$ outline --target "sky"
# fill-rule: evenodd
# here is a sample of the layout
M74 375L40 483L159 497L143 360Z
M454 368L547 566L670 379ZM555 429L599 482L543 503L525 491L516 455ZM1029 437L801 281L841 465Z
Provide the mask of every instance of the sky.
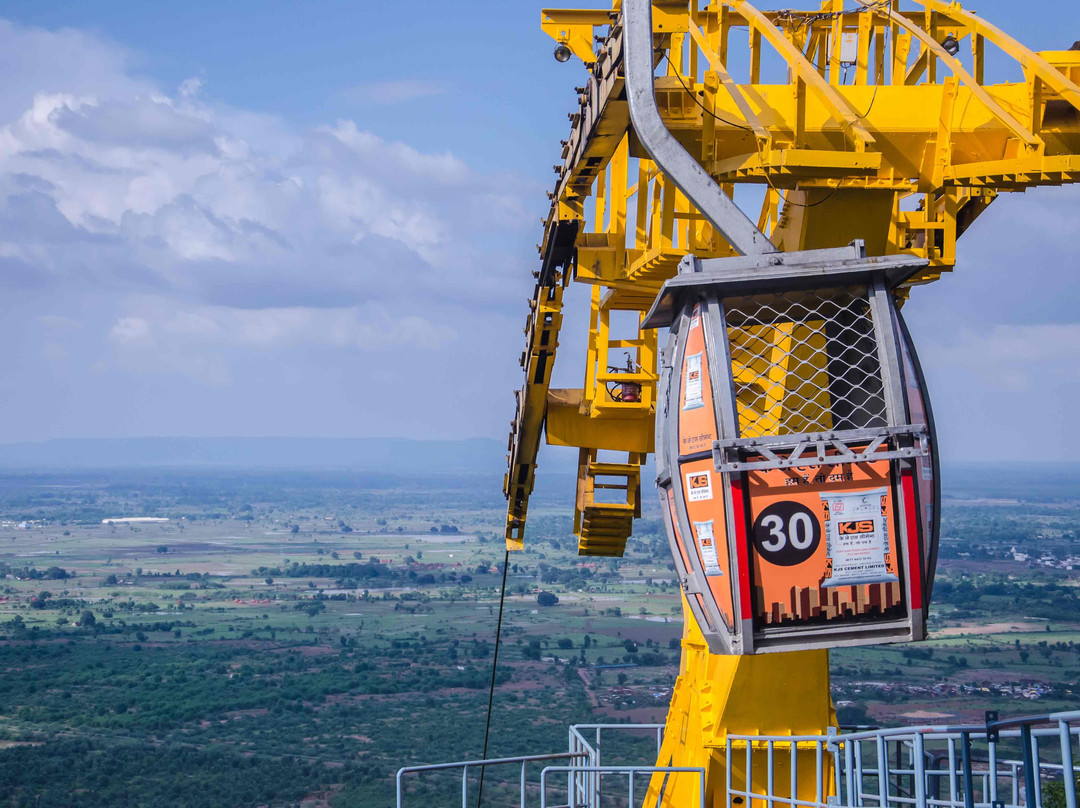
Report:
M0 338L0 443L70 437L267 436L456 438L505 436L521 379L517 361L546 200L582 66L554 62L551 41L539 30L539 6L528 2L278 2L44 3L8 0L0 5ZM961 239L957 272L914 294L904 310L929 377L944 455L954 460L1071 459L1080 451L1080 431L1070 427L1080 392L1080 323L1075 240L1080 226L1080 191L1065 187L1000 198ZM1080 37L1080 9L1070 0L1025 5L995 0L978 5L980 12L1036 49L1066 48ZM578 288L564 331L555 384L580 386L586 293Z

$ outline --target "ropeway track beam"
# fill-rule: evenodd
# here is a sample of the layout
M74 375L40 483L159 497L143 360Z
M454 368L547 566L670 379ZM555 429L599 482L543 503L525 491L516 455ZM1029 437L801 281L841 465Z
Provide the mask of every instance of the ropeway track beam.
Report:
M652 0L623 0L624 64L627 98L631 123L640 143L661 170L740 255L754 255L777 252L776 248L769 240L687 151L678 142L665 125L656 101L654 83L655 68L652 26Z

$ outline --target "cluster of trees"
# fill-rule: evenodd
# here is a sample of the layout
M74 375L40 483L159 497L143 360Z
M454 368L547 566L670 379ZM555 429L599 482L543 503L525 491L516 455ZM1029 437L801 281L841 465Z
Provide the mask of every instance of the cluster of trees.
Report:
M933 601L957 607L962 613L958 616L979 614L1001 609L1005 605L1015 614L1070 622L1080 620L1080 591L1077 587L1053 583L1038 583L1004 580L979 582L966 578L956 581L945 579L934 582Z
M74 576L75 574L57 566L51 566L42 571L32 565L24 566L16 566L6 563L0 563L0 578L10 575L14 577L26 580L64 580Z
M7 804L15 806L50 805L83 808L91 806L146 805L183 805L197 808L230 805L298 804L305 796L340 782L342 778L371 780L381 775L372 766L346 761L342 772L329 769L324 764L289 755L246 754L210 748L197 749L181 743L157 744L110 743L60 737L47 744L11 748L0 755L0 776Z

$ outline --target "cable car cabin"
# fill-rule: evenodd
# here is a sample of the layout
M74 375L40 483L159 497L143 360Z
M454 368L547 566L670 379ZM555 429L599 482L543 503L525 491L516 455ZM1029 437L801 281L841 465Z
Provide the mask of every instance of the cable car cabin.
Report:
M687 255L650 310L644 325L671 328L662 358L656 429L657 478L668 535L686 599L714 653L744 654L923 639L938 538L937 481L932 418L920 368L892 290L927 263L909 256L866 257L861 241L846 248L704 260Z

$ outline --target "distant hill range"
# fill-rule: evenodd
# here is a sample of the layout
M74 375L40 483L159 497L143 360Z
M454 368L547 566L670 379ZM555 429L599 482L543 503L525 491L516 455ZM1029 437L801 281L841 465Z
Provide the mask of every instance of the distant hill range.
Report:
M487 438L460 440L412 440L400 438L282 438L141 438L119 439L63 439L0 445L0 468L10 470L23 469L193 468L298 469L377 471L392 473L456 472L503 473L505 469L505 443ZM560 471L573 470L575 458L552 458L552 465Z

